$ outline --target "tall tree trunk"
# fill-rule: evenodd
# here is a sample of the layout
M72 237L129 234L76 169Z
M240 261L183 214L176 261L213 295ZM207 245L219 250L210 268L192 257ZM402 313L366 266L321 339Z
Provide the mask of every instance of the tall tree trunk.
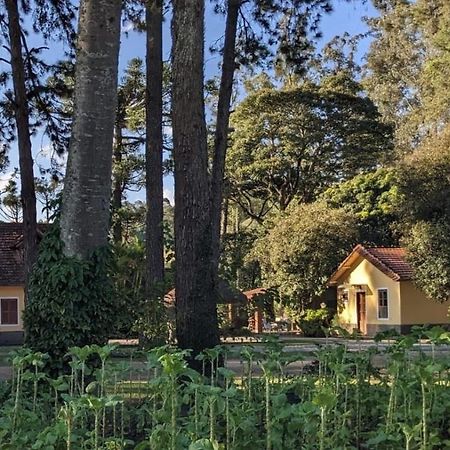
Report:
M83 259L95 249L107 244L110 212L111 178L113 131L117 100L117 85L118 59L120 36L121 0L81 0L80 9L74 100L74 117L64 189L61 222L61 235L64 242L66 255Z
M146 72L146 201L147 205L146 222L146 295L148 299L156 296L159 292L155 292L154 287L160 285L164 278L163 216L163 136L162 123L163 105L162 101L163 89L162 31L163 11L163 0L147 0L146 9L147 37Z
M36 204L36 199L33 168L32 148L30 139L29 116L29 108L26 91L24 62L22 54L21 33L17 0L5 0L8 18L8 27L10 43L12 75L14 91L14 110L17 129L21 188L21 198L23 213L24 255L25 276L26 286L28 286L28 282L37 254Z
M211 185L211 208L212 236L212 250L214 273L217 278L220 254L220 228L222 212L223 193L223 189L228 131L229 127L230 107L235 67L235 51L238 16L241 0L228 0L222 68L221 81L219 92L216 129L215 131L214 152Z
M206 128L204 106L203 66L204 62L204 0L174 0L173 5L172 36L173 45L172 50L172 108L175 178L175 244L176 266L176 331L179 347L192 349L194 355L206 348L217 345L219 340L216 305L217 301L211 251L211 231Z

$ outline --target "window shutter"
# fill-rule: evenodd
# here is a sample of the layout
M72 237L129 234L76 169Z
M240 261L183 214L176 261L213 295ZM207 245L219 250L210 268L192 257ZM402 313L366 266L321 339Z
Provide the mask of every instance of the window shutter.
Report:
M1 312L0 310L1 324L4 325L18 325L18 298L3 298L0 300L0 304Z

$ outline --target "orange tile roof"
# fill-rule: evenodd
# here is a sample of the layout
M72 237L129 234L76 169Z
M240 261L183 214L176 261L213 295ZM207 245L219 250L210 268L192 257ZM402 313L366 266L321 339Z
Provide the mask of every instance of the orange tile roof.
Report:
M406 259L406 249L398 247L365 247L361 245L357 245L342 263L330 278L330 284L336 284L348 271L352 269L359 256L365 258L381 271L395 281L412 280L414 271Z
M261 295L266 294L267 290L268 289L262 288L257 288L247 291L245 291L243 292L246 297L247 297L248 301L252 301L254 297Z
M361 253L378 268L396 281L407 280L411 280L413 277L413 270L409 263L406 260L406 249L397 247L393 248L387 247L382 247L366 248L362 247Z
M10 223L0 222L0 286L20 286L24 285L23 241L23 227L22 223ZM38 224L39 229L37 233L41 236L46 229L47 225L43 224Z
M23 255L18 250L16 245L22 234L22 224L12 223L0 223L0 286L23 285L24 283L24 276Z
M235 289L227 282L220 278L217 288L218 292L217 304L244 304L246 300L246 294L237 289ZM176 291L174 287L164 295L164 303L167 308L175 307L176 299Z

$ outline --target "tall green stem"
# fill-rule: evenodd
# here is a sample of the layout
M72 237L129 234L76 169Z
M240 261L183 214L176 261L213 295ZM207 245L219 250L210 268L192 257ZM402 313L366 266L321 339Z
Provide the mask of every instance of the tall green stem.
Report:
M15 401L14 405L13 418L13 433L15 432L15 428L17 421L17 419L20 403L21 388L22 382L22 367L20 366L19 365L17 373L16 390Z
M94 420L94 449L97 450L98 450L98 442L99 434L98 430L99 424L99 412L97 411L95 411Z
M320 410L320 419L321 417L320 426L320 432L319 445L320 450L324 450L325 446L325 440L326 420L325 407L321 407Z
M426 407L426 398L425 383L422 379L421 383L422 403L422 450L426 450L427 448L427 428Z
M196 441L199 437L199 421L198 402L198 389L196 386L194 396L194 416L195 436Z
M67 422L66 420L67 426L66 450L71 450L72 430L72 417L71 413L70 406L67 406Z
M230 417L229 402L229 398L227 394L225 402L225 406L226 424L226 450L230 450ZM229 387L229 381L227 377L225 388L226 392L228 391Z
M34 370L33 390L33 412L35 412L36 408L37 399L38 381L38 367L36 364Z
M176 445L176 439L177 429L176 424L177 420L176 413L176 400L177 402L176 395L177 395L176 388L176 377L171 377L171 450L177 450Z
M272 450L272 437L271 420L271 416L270 393L270 385L268 376L266 374L265 379L265 411L266 433L266 450Z
M215 400L213 396L211 396L209 400L209 406L210 412L209 410L210 415L209 419L210 427L210 440L213 441L215 440L215 419L216 421L215 414Z
M85 361L82 361L81 364L81 394L82 396L85 392Z

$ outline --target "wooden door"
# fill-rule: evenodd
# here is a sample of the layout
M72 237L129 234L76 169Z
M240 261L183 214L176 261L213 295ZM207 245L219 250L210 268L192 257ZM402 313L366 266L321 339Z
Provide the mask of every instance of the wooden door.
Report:
M366 310L366 299L365 292L358 292L356 293L357 315L357 322L358 330L364 335L368 334L367 333L367 329Z

